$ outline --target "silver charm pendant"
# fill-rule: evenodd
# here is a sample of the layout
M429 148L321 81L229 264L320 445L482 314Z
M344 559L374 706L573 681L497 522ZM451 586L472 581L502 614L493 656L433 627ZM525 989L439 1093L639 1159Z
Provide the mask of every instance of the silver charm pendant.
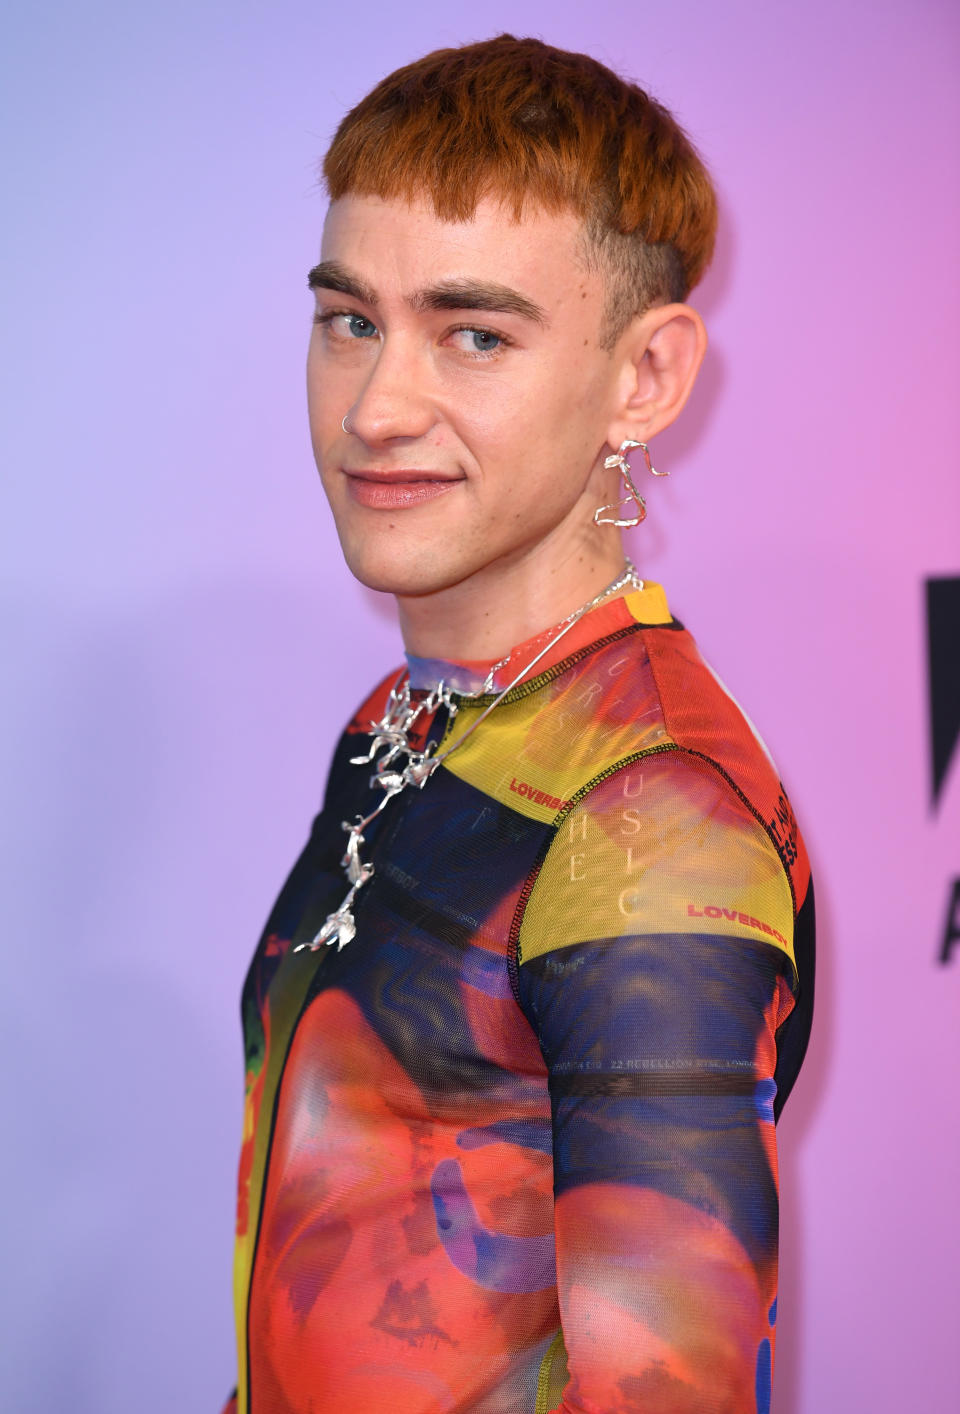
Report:
M421 790L441 760L433 756L433 742L422 752L413 751L407 733L423 710L435 711L440 704L451 708L448 691L441 684L416 706L411 706L408 682L401 691L391 690L383 720L371 725L373 740L367 755L351 758L351 764L369 764L383 746L389 747L370 779L371 788L380 787L384 794L373 811L353 823L343 822L342 827L349 837L341 863L351 887L340 906L329 915L313 939L299 944L294 948L295 952L308 948L312 951L336 944L338 952L353 939L357 930L352 908L356 894L374 875L374 865L360 859L360 848L365 842L363 832L393 797L410 785ZM407 754L407 764L400 770L391 768L400 754Z
M343 903L335 912L329 915L321 928L312 940L298 944L292 951L297 952L307 949L315 951L322 945L330 946L336 943L338 952L356 935L355 923L350 906L356 889L351 888Z

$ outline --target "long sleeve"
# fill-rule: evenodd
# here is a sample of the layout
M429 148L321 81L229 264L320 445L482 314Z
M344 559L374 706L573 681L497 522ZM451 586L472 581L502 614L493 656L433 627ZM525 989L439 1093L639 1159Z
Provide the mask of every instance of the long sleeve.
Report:
M518 999L538 1038L549 1073L553 1134L556 1250L562 1339L541 1382L539 1409L580 1414L766 1414L769 1405L776 1312L778 1197L774 1107L777 1032L794 1006L793 900L781 860L761 822L720 772L692 754L671 751L612 773L574 805L542 862L519 933Z

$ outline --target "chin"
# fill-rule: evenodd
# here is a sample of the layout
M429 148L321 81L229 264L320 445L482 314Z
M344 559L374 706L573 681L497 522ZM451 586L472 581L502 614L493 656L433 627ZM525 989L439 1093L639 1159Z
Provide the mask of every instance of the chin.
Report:
M477 547L471 547L470 537L463 537L456 519L444 504L399 512L388 520L384 512L359 511L331 496L330 502L343 556L349 570L360 583L373 590L400 596L428 595L453 586L469 576L478 567L473 561Z
M441 561L433 549L404 549L400 544L375 550L371 547L343 547L347 565L354 577L367 588L401 597L411 597L429 595L450 587L469 575L469 567L456 567L450 563Z

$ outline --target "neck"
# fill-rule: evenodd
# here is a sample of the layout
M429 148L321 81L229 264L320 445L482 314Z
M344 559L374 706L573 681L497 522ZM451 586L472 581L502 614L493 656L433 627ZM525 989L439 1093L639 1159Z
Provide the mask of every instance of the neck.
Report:
M551 627L601 592L624 568L624 553L618 532L613 532L598 545L578 546L565 555L548 555L543 544L508 565L497 563L457 584L424 596L397 596L399 622L406 651L417 656L455 661L490 661L504 656L516 645Z

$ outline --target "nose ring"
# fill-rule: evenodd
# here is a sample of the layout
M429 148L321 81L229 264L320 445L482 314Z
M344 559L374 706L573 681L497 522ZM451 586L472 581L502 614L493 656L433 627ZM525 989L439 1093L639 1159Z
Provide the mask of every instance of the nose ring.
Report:
M343 431L346 435L350 435L350 431L346 425L346 414L342 417L341 426Z

